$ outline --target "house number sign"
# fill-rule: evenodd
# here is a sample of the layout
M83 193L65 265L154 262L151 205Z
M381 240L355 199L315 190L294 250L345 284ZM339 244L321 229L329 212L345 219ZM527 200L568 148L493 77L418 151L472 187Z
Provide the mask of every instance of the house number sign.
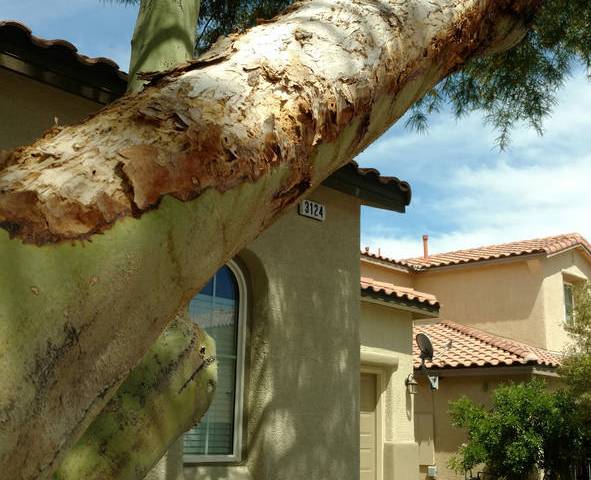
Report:
M326 207L322 204L309 200L304 200L299 203L299 214L316 220L323 221L325 220L326 211Z

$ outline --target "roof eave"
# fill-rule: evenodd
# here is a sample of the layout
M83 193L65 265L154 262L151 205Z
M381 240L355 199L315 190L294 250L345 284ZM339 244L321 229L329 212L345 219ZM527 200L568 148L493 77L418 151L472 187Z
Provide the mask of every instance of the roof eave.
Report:
M103 104L109 103L124 94L127 86L127 75L119 69L113 61L105 58L90 58L78 53L75 47L68 42L61 40L46 40L33 36L29 28L19 22L9 21L1 21L0 26L0 66L33 79Z
M558 366L545 366L537 364L514 364L516 365L479 366L475 365L471 366L441 367L432 367L425 370L415 366L414 369L416 376L434 375L442 377L489 376L522 375L534 375L552 377L556 378L561 376L557 373Z
M349 195L360 198L362 205L404 213L406 207L410 202L411 196L410 191L404 191L400 188L392 184L383 183L376 179L361 175L355 171L356 169L353 164L348 164L338 170L324 180L323 185Z
M369 291L361 289L361 296L363 301L380 304L387 307L408 311L413 313L413 319L436 318L439 316L439 305L434 305L424 302L414 301L383 293Z

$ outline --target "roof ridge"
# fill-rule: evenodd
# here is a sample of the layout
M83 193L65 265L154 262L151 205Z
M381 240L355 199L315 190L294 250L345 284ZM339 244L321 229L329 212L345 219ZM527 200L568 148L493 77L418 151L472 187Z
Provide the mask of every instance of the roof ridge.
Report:
M415 266L406 264L399 260L376 253L369 252L369 246L364 250L360 250L360 254L365 257L372 258L386 262L403 268L407 270L415 270Z
M486 244L487 245L479 245L474 247L459 249L436 253L429 256L441 256L476 250L502 247L527 242L532 242L545 241L561 237L577 236L583 238L579 233L575 232L568 233L550 236L527 239L516 240L507 242ZM402 261L417 259L421 259L424 257L418 256L413 257L409 257L399 260Z
M557 235L487 245L432 254L425 258L419 256L407 258L395 261L399 264L419 271L434 267L471 263L481 261L539 253L554 254L570 248L581 246L591 258L591 245L579 232L570 232Z

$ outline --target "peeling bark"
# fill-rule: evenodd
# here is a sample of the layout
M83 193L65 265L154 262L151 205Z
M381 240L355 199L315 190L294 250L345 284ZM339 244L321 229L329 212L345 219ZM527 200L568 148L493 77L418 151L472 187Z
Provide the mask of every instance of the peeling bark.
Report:
M314 0L298 3L271 22L223 40L201 58L165 73L150 76L150 85L139 95L128 95L77 126L51 131L33 145L14 151L0 171L0 221L6 230L0 234L0 397L0 467L7 478L46 479L112 395L129 370L138 362L174 315L226 260L233 256L303 194L367 146L403 114L417 98L470 57L510 45L525 32L523 19L530 20L537 0L440 0L436 1L360 0L325 2Z
M257 180L280 164L288 164L294 173L283 189L289 190L303 179L318 181L368 144L396 120L423 93L473 55L495 48L491 35L500 41L525 31L519 19L530 17L535 0L507 1L420 2L422 1L341 1L330 5L313 1L296 4L289 12L244 34L224 39L202 58L166 72L153 75L151 87L139 95L125 97L78 126L53 130L32 146L17 151L0 174L0 221L9 232L26 242L41 244L68 239L83 239L107 229L120 218L137 215L157 206L161 198L167 194L184 201L195 198L210 187L225 192L244 182ZM321 145L335 143L354 119L359 121L358 131L337 163L314 173L310 160Z
M140 363L132 372L75 446L69 450L54 476L54 480L103 480L107 479L132 480L143 477L179 436L200 420L211 402L217 379L217 366L215 362L215 346L213 340L187 319L178 319L170 324Z

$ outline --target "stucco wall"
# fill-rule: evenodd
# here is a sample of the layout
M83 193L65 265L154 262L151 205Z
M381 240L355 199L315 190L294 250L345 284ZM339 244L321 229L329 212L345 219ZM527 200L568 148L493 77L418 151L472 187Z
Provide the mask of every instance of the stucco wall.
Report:
M544 261L544 280L543 284L544 306L546 321L546 345L549 350L561 351L569 344L569 338L564 328L565 315L563 282L575 283L591 279L591 265L578 250L572 250L550 257Z
M419 390L415 398L415 415L433 419L432 429L434 436L434 458L438 473L437 480L464 480L464 475L453 472L448 466L448 462L465 439L465 433L460 429L452 427L449 415L449 402L457 399L464 395L473 401L485 405L490 405L491 392L499 385L510 381L519 382L526 381L529 377L525 375L513 375L509 377L493 376L476 376L466 377L440 377L439 382L439 390L433 391L429 387L425 378L419 378ZM423 464L419 466L420 471L419 480L433 480L427 476L427 465ZM425 432L417 429L415 433L417 440L425 443Z
M544 320L544 309L545 305L543 293L544 269L542 261L538 258L527 261L513 261L504 263L461 267L444 270L421 273L415 276L415 289L436 295L441 303L440 318L471 325L492 333L522 341L545 349L547 342L547 335Z
M323 223L301 217L292 209L237 257L245 268L250 286L249 330L247 337L247 355L244 436L244 461L239 465L200 466L184 465L184 480L252 479L257 480L353 480L359 477L359 253L359 205L356 199L322 187L308 197L327 205L327 219ZM179 480L180 451L176 446L153 472L151 479Z
M79 121L91 113L99 109L102 105L64 91L0 67L0 117L2 124L0 131L0 149L9 149L30 143L54 125L54 117L58 118L60 125L67 125Z
M362 300L360 332L362 349L378 349L389 353L399 361L396 367L362 363L362 368L366 367L377 369L381 373L383 380L383 389L380 394L382 407L383 429L383 446L382 450L383 460L383 480L407 480L417 477L417 458L418 450L414 438L413 397L406 391L405 380L412 371L412 313L391 307Z
M385 265L364 257L361 257L361 275L363 276L372 278L379 281L392 283L398 286L413 288L413 277L410 273Z

